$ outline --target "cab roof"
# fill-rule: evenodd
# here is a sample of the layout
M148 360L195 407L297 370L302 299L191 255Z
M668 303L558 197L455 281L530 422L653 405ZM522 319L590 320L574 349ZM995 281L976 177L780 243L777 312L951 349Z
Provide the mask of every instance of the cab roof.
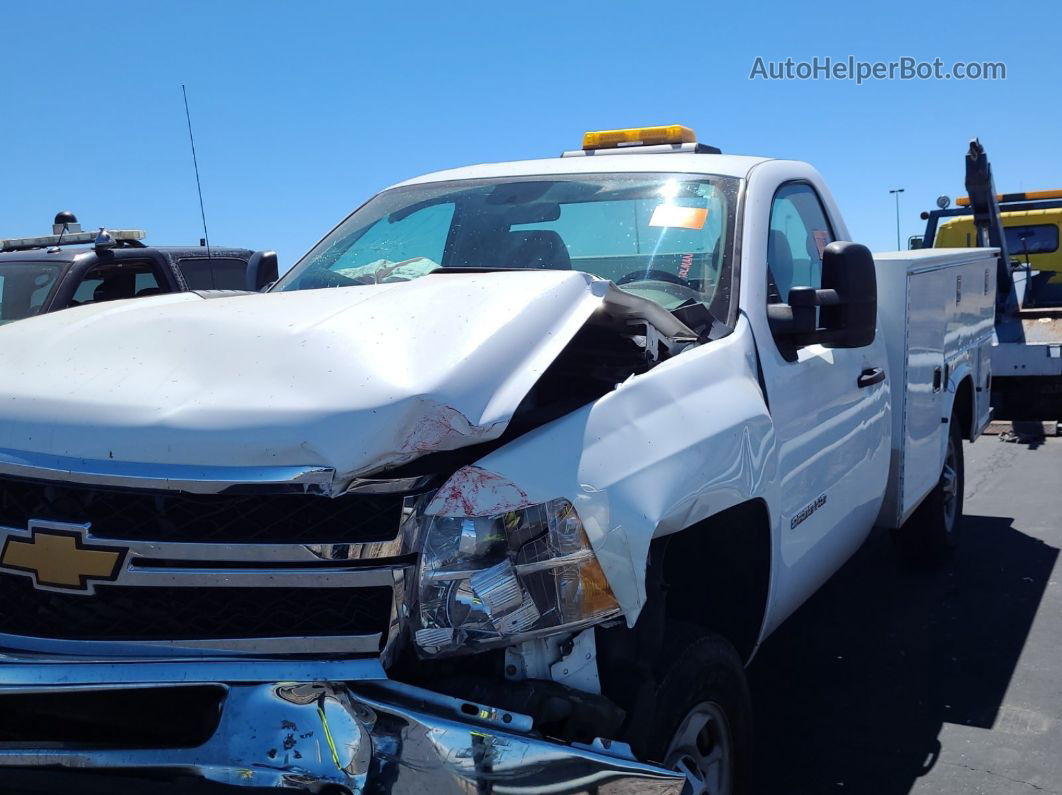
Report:
M621 152L600 152L587 156L546 158L474 165L434 172L399 183L391 187L401 187L439 182L488 178L605 173L683 173L746 178L751 168L771 158L749 156L690 153L650 153L625 150Z
M99 253L91 246L64 246L57 251L53 249L38 248L0 252L0 262L41 262L39 261L70 263L82 255ZM132 258L149 256L156 251L173 258L187 258L196 257L207 258L207 248L200 246L146 246L144 247L108 249L113 252L121 252L118 256L122 258ZM251 249L211 246L210 251L210 258L233 257L246 259L254 253Z

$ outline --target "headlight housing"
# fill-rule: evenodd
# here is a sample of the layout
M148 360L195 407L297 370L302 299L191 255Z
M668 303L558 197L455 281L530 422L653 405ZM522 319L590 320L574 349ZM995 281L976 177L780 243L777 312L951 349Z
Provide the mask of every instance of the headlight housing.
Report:
M572 503L559 499L487 517L424 516L423 544L418 573L419 619L414 638L421 657L451 654L507 645L522 639L589 625L619 613L619 608Z

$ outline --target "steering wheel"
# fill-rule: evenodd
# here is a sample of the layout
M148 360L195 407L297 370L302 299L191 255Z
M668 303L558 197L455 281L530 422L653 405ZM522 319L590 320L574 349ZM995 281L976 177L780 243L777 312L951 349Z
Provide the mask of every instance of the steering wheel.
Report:
M650 280L667 282L690 288L689 282L685 279L668 271L656 269L634 271L623 276L614 283L619 286L638 281L650 281Z

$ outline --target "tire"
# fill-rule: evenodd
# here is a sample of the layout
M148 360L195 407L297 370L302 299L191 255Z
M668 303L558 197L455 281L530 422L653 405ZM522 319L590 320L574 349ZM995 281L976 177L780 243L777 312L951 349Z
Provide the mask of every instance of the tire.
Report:
M926 565L938 565L946 560L953 552L958 542L958 533L963 511L964 465L961 431L956 417L953 413L949 423L948 445L940 479L937 484L903 526L893 531L893 537L896 547L902 558L911 562Z
M752 746L752 717L751 702L743 665L734 647L724 638L691 625L669 624L664 647L658 661L653 708L634 730L631 743L637 753L644 758L686 773L690 781L682 792L699 795L741 795L748 791Z

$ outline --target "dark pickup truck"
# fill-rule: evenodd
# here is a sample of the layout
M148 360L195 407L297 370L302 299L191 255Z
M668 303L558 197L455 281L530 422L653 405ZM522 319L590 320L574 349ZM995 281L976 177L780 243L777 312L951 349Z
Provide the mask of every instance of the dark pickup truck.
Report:
M56 216L53 235L33 238L0 239L0 324L84 304L190 290L224 290L257 291L279 278L276 252L236 248L193 246L179 247L146 246L141 230L105 230L84 233L71 213L61 213Z

